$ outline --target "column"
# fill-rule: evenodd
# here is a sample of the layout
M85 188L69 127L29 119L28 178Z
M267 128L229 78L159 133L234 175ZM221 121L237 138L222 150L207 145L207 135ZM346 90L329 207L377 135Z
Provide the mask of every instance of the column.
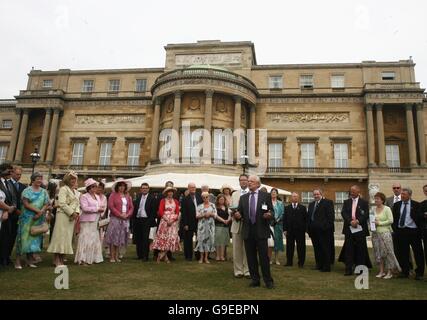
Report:
M8 151L7 158L6 157L7 162L13 162L17 144L19 130L21 122L21 109L15 109L15 118L13 122L13 127L11 135L11 140Z
M213 97L214 91L212 90L206 90L205 113L204 126L205 132L204 130L203 143L203 161L206 165L211 163L211 146L212 138L211 134L212 124L212 111Z
M52 164L54 157L54 153L56 144L56 140L58 135L58 129L60 110L58 109L54 109L54 111L52 123L49 140L49 144L48 146L46 160L47 163Z
M255 121L256 117L256 109L255 105L251 105L250 108L250 113L249 120L250 118L249 125L249 129L254 129L247 134L248 141L247 142L247 147L248 151L249 161L251 164L255 164L256 152L256 141L255 137L256 137L255 131L256 127Z
M153 122L152 134L151 149L151 153L150 155L151 161L158 159L158 154L159 134L160 116L161 98L156 98L155 101L154 111Z
M375 150L374 133L374 129L373 116L372 112L373 106L372 104L367 104L366 107L366 112L367 132L368 162L368 166L371 167L376 167L375 158Z
M241 97L235 95L234 99L235 99L234 120L234 142L235 140L234 147L234 158L237 163L242 159L239 159L240 141L241 141L240 136L240 130L237 129L241 129Z
M52 109L48 108L46 111L45 117L43 130L40 147L40 152L39 150L40 156L40 161L43 162L45 158L46 149L47 147L47 143L49 131L50 126Z
M176 91L175 94L174 104L173 119L172 130L173 128L172 139L172 152L173 158L177 161L179 161L180 147L179 139L180 127L181 100L182 94L180 91Z
M424 122L423 117L424 107L423 103L420 103L416 105L417 114L416 115L417 119L418 139L420 158L420 166L425 167L427 166L426 159L426 148Z
M377 131L377 140L379 160L379 166L382 167L386 167L385 145L384 132L383 111L383 104L376 104L376 109Z
M17 145L15 158L15 162L21 163L22 161L23 152L25 143L26 135L27 137L27 132L29 116L29 109L24 109L19 133L19 137Z
M414 122L412 110L413 110L413 105L411 104L405 104L406 114L407 130L408 142L409 154L410 166L412 167L416 167L417 165L417 159L416 148L415 135Z

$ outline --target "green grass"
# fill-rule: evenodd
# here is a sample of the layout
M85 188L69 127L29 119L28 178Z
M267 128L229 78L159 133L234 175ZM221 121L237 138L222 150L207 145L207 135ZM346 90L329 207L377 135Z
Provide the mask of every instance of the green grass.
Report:
M214 261L209 265L185 261L181 252L175 254L177 260L171 264L135 261L135 245L130 245L122 262L114 264L107 262L91 266L79 266L69 263L70 290L58 290L54 288L55 275L51 254L42 253L43 261L36 270L25 267L22 271L9 268L0 270L0 299L139 299L255 299L259 300L278 299L397 299L402 300L427 299L427 282L410 279L398 279L384 280L375 278L376 268L370 271L369 282L370 290L356 290L354 286L354 277L343 277L344 267L341 263L336 264L331 273L323 273L310 269L315 265L311 246L307 248L307 262L304 270L296 267L271 266L276 288L268 291L265 287L255 288L248 288L250 280L233 278L232 261L219 263ZM283 263L284 256L280 258ZM68 256L70 262L73 258Z

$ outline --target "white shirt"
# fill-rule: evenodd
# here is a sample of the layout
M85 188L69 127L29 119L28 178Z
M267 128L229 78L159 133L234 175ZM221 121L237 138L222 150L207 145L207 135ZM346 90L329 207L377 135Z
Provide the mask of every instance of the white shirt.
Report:
M400 195L398 196L394 196L393 199L393 203L395 203L401 201L401 196Z
M241 196L249 192L249 188L245 189L241 189L240 191L240 194Z
M0 191L0 201L3 202L5 201L6 197L5 193L1 190ZM2 220L1 220L3 213L3 209L0 209L0 228L1 226Z
M137 216L139 218L146 218L148 217L146 212L145 210L145 206L148 194L146 195L141 195L141 200L140 202L138 211Z
M122 196L122 213L126 213L127 211L127 198L125 197L123 198Z

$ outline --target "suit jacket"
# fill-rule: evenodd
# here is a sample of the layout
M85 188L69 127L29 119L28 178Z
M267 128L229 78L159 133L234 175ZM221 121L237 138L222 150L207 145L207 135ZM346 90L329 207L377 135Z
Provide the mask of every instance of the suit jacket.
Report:
M197 229L196 209L193 201L191 195L187 195L189 196L184 197L181 202L181 227L187 226L189 227L189 231L196 231ZM203 203L202 196L198 193L196 193L195 196L197 205L199 205Z
M392 209L394 205L394 196L395 198L394 194L393 196L386 198L386 200L385 205L391 208Z
M152 194L148 193L145 204L145 213L146 211L149 226L152 227L156 226L156 221L158 205L157 200ZM134 219L136 219L140 206L141 199L143 194L139 194L134 202L133 220Z
M232 222L230 230L231 233L235 234L239 234L241 233L242 225L241 221L239 220L234 219L234 217L232 217ZM238 207L241 196L240 193L241 193L241 189L238 189L232 193L232 203L231 207L237 208Z
M419 213L422 218L423 216L423 231L426 236L427 234L427 200L424 200L424 201L420 203L420 207L419 209L420 213Z
M410 214L417 227L421 232L424 226L424 218L422 214L421 215L420 204L418 201L411 200L411 205ZM393 221L392 228L395 233L399 228L398 227L398 226L400 218L400 212L403 201L399 201L394 204L393 209Z
M368 223L369 219L369 203L365 200L359 197L356 209L356 218L359 222L362 227L363 231L361 231L365 237L369 235ZM342 234L349 236L351 235L350 227L352 219L352 209L353 199L350 198L344 201L342 209L341 214L343 218L343 227Z
M27 187L26 185L18 181L15 185L12 180L9 180L9 182L16 194L17 199L16 199L18 211L19 210L23 211L22 210L22 193Z
M333 232L334 228L335 214L333 201L325 198L322 198L319 202L318 206L314 213L314 220L312 220L313 213L315 204L315 201L310 203L308 209L308 230L310 234L312 231Z
M19 205L17 191L9 180L5 180L5 184L3 184L0 180L0 189L4 192L6 196L5 203L10 206L16 206L19 210L18 205Z
M305 232L307 229L308 218L307 209L305 206L298 203L296 209L294 209L292 204L285 207L283 222L283 230L291 232Z
M263 216L264 213L270 211L274 218L274 209L272 203L270 194L262 191L258 191L258 197L256 211L256 223L255 221L256 235L257 239L268 239L270 235L270 220L265 219ZM250 225L251 223L250 219L249 210L250 192L246 194L241 196L239 201L238 210L242 216L242 231L243 239L246 240L249 238ZM267 206L266 210L262 209L262 204Z

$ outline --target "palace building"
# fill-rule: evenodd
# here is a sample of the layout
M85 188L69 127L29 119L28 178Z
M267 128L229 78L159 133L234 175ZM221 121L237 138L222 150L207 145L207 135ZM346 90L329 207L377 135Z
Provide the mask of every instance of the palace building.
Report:
M103 178L140 176L145 174L171 172L202 172L236 176L249 167L238 160L245 154L251 163L256 163L261 155L258 145L267 149L267 167L262 176L263 182L281 188L302 193L302 202L309 202L313 187L322 187L327 197L339 203L346 199L350 185L359 184L367 197L369 186L376 186L390 196L392 183L397 181L414 189L414 199L423 200L422 186L427 183L426 148L427 96L415 77L415 64L411 59L388 62L366 61L355 63L261 65L257 63L254 43L248 42L197 41L197 43L169 44L165 46L166 58L164 68L137 68L133 69L29 71L27 89L20 91L15 100L0 100L0 160L23 165L27 173L31 172L31 154L36 147L41 156L36 169L57 178L70 169L74 169L83 177ZM217 129L267 129L266 141L257 139L257 149L246 148L249 138L233 138L241 141L239 147L230 145ZM211 146L202 151L208 162L191 161L201 130L212 133ZM158 160L169 142L178 161L165 163ZM172 129L180 133L178 138L164 135L165 129ZM234 161L224 162L221 157L232 154ZM184 132L181 127L184 122L189 123L189 129Z

